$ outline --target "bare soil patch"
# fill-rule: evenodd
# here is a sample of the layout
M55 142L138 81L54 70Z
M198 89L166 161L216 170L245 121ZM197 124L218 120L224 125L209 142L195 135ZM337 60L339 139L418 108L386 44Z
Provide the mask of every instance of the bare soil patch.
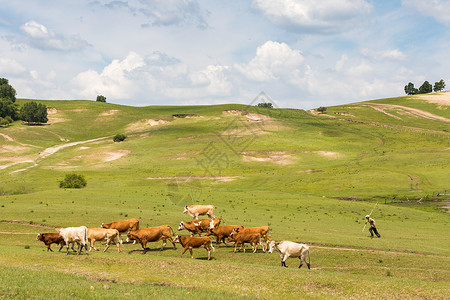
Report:
M222 114L228 115L243 116L249 113L247 112L249 111L241 110L225 110L221 112L223 113Z
M104 162L107 162L116 160L126 156L130 154L132 152L129 150L118 150L114 151L109 151L105 152L105 155L103 159Z
M246 162L250 162L254 161L259 162L270 162L275 163L281 165L288 165L293 163L292 159L292 155L285 151L243 151L245 152L241 152L242 156L242 160Z
M145 179L154 180L183 180L183 182L189 182L193 179L203 179L216 180L219 182L226 182L233 181L239 178L238 176L215 176L217 177L211 176L163 176L159 177L148 177Z
M126 132L132 132L144 130L149 128L150 127L166 124L171 122L163 120L147 119L143 119L134 123L129 124L126 128Z
M15 140L11 137L3 133L0 133L0 137L1 135L5 140L9 141L13 141Z
M14 145L4 145L0 147L0 153L10 152L17 153L23 152L29 149L30 149L30 147Z
M119 112L121 110L113 109L111 110L110 110L100 113L99 116L108 116L113 115Z
M445 92L435 93L430 94L426 94L418 96L419 99L424 100L425 100L431 103L435 103L444 106L449 106L450 104L450 91Z
M59 111L57 109L52 107L48 107L47 109L47 113L48 115L51 114L55 114Z
M382 112L389 116L399 119L399 117L386 112L385 109L389 109L394 110L400 112L406 112L414 116L419 117L426 118L426 119L442 121L446 122L450 122L450 119L440 116L421 110L414 108L404 106L389 104L373 103L369 103L371 104L362 104L362 106L368 106L372 108Z
M338 159L342 157L342 154L341 154L337 152L327 151L320 150L318 151L303 151L300 153L312 153L317 154L330 159Z

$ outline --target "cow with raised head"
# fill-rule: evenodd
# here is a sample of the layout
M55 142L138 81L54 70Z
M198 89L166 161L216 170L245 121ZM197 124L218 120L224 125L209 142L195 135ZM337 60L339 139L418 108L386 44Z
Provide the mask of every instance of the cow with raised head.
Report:
M281 242L274 241L269 242L269 254L276 250L280 254L281 262L281 267L288 267L285 262L288 257L298 257L300 260L300 264L298 268L301 268L304 262L307 264L308 269L310 269L310 259L309 248L307 245L293 242L291 241L279 241ZM308 262L306 259L306 255L308 255Z
M72 243L78 243L80 246L78 250L78 256L84 247L85 249L86 255L88 255L88 251L87 246L88 240L87 236L88 232L88 228L85 226L81 226L79 227L75 227L61 228L57 231L59 231L59 235L64 241L66 245L67 250L66 251L66 255L68 255L69 248L69 244Z
M110 243L111 241L115 243L119 253L120 251L120 245L118 240L119 236L119 231L116 229L94 228L89 228L88 231L88 239L90 243L90 247L89 252L93 249L97 251L99 250L94 247L95 242L98 241L106 240L106 246L103 252L107 252L105 251L110 247Z
M201 235L201 233L205 232L209 229L217 228L222 220L221 218L216 218L214 219L206 219L194 220L189 222L185 222L181 221L178 228L179 231L185 229L191 233L191 236L194 236L196 234Z
M166 245L168 239L173 245L174 249L176 249L176 246L172 238L174 232L172 228L168 225L163 225L158 227L154 227L144 228L133 231L127 232L127 239L138 241L141 245L144 251L143 253L145 254L147 250L146 249L146 244L149 242L155 242L160 240L164 241L160 250L163 250Z
M216 237L216 243L219 248L220 243L223 242L226 244L229 241L225 241L226 237L228 239L234 227L241 229L245 228L241 225L224 225L222 226L218 226L214 228L208 228L206 232L206 236L208 236L212 235Z
M135 218L133 219L117 221L108 224L102 223L101 228L110 229L117 229L119 232L119 239L121 244L123 243L121 235L122 233L126 233L130 231L134 231L139 229L140 227L140 220ZM126 242L129 242L129 239L127 238ZM135 241L132 243L134 244L137 242Z
M44 242L44 243L47 247L47 251L49 251L53 252L53 250L51 248L51 244L55 243L56 244L60 245L59 251L61 251L62 247L64 247L65 243L63 239L59 236L59 233L39 233L36 238L36 240Z
M200 215L208 215L209 218L215 218L214 213L214 209L215 209L214 205L191 205L189 206L185 206L184 208L184 212L182 213L189 213L190 217L191 215L193 219L198 219L199 214Z
M212 239L209 237L203 237L183 236L177 235L174 239L173 241L176 242L180 243L184 249L182 253L181 257L183 257L184 253L189 249L191 256L191 258L194 258L192 249L197 248L203 247L207 250L208 254L208 260L210 260L211 256L211 247L214 253L214 249L215 250L212 244Z

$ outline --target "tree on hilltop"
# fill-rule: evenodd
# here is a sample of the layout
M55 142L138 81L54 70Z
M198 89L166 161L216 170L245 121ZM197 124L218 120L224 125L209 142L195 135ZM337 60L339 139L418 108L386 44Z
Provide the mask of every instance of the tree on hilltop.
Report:
M416 88L415 88L413 83L409 82L404 88L405 93L408 95L414 95L419 93L419 90Z
M438 92L444 90L445 86L446 86L444 81L442 78L439 82L435 82L433 90L435 91L433 92Z
M102 95L97 95L96 101L99 102L106 102L106 97Z
M425 81L419 88L419 92L420 94L431 93L433 89L432 85L427 81Z

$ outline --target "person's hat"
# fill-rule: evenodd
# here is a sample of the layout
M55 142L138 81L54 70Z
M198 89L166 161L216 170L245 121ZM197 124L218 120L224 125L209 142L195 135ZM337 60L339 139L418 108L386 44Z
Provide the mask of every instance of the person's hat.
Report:
M371 215L366 215L365 218L369 218L370 216Z

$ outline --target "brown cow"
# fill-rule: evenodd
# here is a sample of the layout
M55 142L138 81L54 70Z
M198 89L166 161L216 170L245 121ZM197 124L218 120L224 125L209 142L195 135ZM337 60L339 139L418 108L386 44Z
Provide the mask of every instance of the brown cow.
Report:
M250 243L252 247L252 252L255 253L259 244L263 250L264 252L265 250L261 243L261 235L259 232L249 231L242 230L238 232L233 229L229 237L229 241L233 241L235 242L234 247L234 253L236 253L236 249L239 244L241 245L241 249L243 248L245 254L245 243Z
M211 229L217 227L220 223L222 219L221 218L218 218L214 219L205 219L195 220L188 222L180 222L178 229L180 231L184 229L185 229L190 232L191 232L191 236L198 234L199 236L209 228Z
M235 231L237 233L241 231L244 231L248 233L260 233L262 238L264 238L265 242L265 247L266 248L262 247L264 252L266 252L267 247L270 240L270 230L269 226L262 226L260 227L250 227L241 229L239 228L235 228L237 229L232 231Z
M120 221L116 221L108 224L102 223L101 228L112 229L117 229L119 232L119 240L122 245L123 243L121 235L122 233L126 233L129 231L134 231L139 229L140 227L140 223L139 219L133 218L135 219L124 220ZM127 238L126 242L129 242L129 239ZM132 243L135 244L136 240Z
M97 241L106 240L106 246L103 252L106 252L110 245L110 242L113 241L116 245L118 249L118 252L120 252L120 245L118 241L119 231L116 229L94 228L89 228L88 230L88 234L87 236L90 243L90 247L89 252L93 249L97 251L99 250L94 247L95 242Z
M241 229L245 228L241 225L226 225L222 226L219 226L213 229L209 228L207 229L206 234L207 236L214 235L216 238L216 244L219 246L222 241L226 244L225 238L229 238L230 235L234 227L239 227L237 228Z
M168 225L163 225L158 227L154 227L144 228L133 231L128 232L127 239L132 239L138 241L144 249L144 255L146 252L146 246L147 242L154 242L158 241L162 239L163 241L162 247L159 250L163 250L167 242L167 238L173 245L174 249L176 249L176 246L173 241L172 237L174 233L173 229Z
M211 256L211 251L210 246L213 250L215 250L212 244L212 239L209 237L205 237L181 236L177 235L174 240L174 242L178 242L179 243L184 247L184 251L182 253L181 257L183 257L184 253L189 249L191 256L191 258L194 258L192 249L194 248L198 248L203 247L207 250L208 254L208 260L210 260Z
M64 239L62 239L59 235L59 233L39 233L36 238L36 240L44 242L44 243L47 247L47 251L49 251L49 250L53 252L54 251L50 248L52 243L58 244L60 245L59 252L65 244ZM72 247L73 249L73 244Z

